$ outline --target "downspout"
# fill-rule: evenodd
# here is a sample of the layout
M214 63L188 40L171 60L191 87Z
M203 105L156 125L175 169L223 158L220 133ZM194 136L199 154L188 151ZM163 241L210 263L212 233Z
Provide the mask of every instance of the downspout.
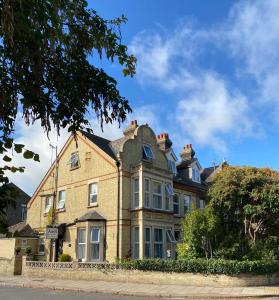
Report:
M116 237L117 239L116 256L117 262L119 259L119 254L120 236L120 162L118 161L116 162L117 170L117 233Z

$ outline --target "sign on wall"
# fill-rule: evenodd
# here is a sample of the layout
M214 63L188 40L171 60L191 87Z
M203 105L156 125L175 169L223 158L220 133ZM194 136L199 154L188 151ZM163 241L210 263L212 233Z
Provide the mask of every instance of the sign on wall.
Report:
M46 233L45 231L46 239L58 239L58 228L48 227L50 228L46 228Z

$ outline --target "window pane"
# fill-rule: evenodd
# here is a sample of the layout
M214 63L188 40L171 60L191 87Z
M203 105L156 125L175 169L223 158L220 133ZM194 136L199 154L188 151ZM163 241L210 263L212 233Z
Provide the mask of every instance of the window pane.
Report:
M154 208L161 209L162 209L162 196L157 195L153 195L153 202Z
M100 258L100 245L99 243L95 243L93 244L92 242L91 247L91 259L94 260L99 260Z
M134 227L133 238L134 242L139 242L139 227Z
M150 228L146 227L148 228L145 228L145 241L150 242L151 240L151 232Z
M64 200L65 200L65 191L59 191L59 201Z
M154 241L157 242L163 242L163 230L161 229L154 229Z
M134 180L134 192L138 192L139 190L139 180L140 179L136 178Z
M85 257L85 244L79 244L78 247L78 259L84 259Z
M149 192L150 190L150 181L147 179L145 179L145 191Z
M160 182L155 182L154 180L153 185L153 192L159 194L161 194L162 193L161 184Z
M154 257L157 258L163 258L163 245L161 244L154 244Z
M91 231L91 242L96 242L98 243L100 239L100 229L98 228L92 228Z
M145 258L150 258L151 256L151 244L149 243L145 243L145 245L144 254Z
M143 148L144 154L144 158L149 159L153 159L153 153L150 146L146 145L144 145Z
M134 249L133 257L137 259L139 258L139 244L134 244L134 246L133 251Z
M85 233L86 233L85 229L79 229L78 232L78 243L85 243Z
M149 207L150 205L150 194L149 193L145 193L145 197L144 195L145 198L144 199L145 207Z

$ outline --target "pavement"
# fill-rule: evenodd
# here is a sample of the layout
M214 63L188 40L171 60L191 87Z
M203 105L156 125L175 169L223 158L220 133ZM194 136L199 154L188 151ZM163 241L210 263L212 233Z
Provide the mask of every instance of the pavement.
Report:
M9 286L15 287L36 288L69 291L108 294L113 295L147 297L182 299L189 298L205 299L215 298L224 298L226 299L230 298L234 299L239 298L262 298L275 297L279 300L279 286L242 287L214 287L174 285L124 283L120 282L95 281L73 280L42 278L33 278L22 276L0 276L0 286L10 287Z

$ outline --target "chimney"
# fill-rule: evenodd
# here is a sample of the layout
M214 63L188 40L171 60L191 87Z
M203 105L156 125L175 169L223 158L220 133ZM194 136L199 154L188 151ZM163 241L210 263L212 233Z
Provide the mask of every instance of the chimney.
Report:
M193 158L195 154L195 152L192 147L192 144L186 144L188 145L184 146L183 150L180 155L183 161L185 161L193 159Z
M159 146L162 151L166 152L170 149L172 145L172 141L169 138L169 137L168 133L164 133L157 135L157 142Z
M138 127L137 120L133 120L132 122L131 120L131 124L128 127L124 129L123 134L124 132L124 136L128 136L133 134L136 128Z

